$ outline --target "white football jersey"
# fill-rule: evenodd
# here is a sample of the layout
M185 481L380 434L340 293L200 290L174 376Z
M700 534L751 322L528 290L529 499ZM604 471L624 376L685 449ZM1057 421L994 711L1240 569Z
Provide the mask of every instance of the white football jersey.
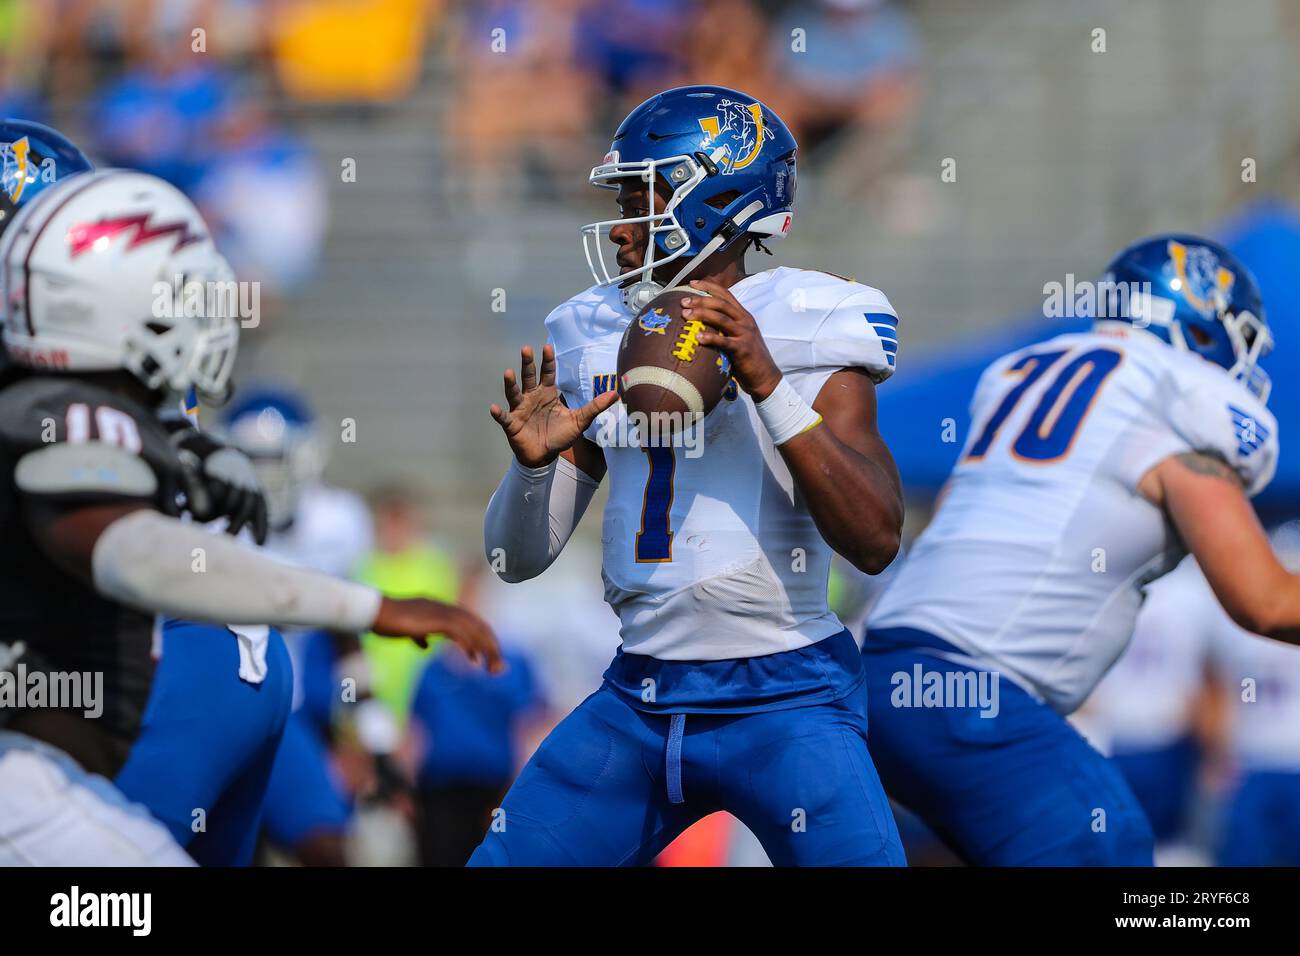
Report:
M1184 625L1209 631L1215 672L1233 702L1231 741L1233 757L1246 770L1300 772L1300 648L1254 635L1238 626L1222 611L1199 570L1196 594L1188 587L1182 607Z
M1087 735L1103 752L1153 750L1174 744L1190 732L1193 706L1204 685L1210 651L1211 629L1198 622L1193 615L1204 615L1206 601L1213 611L1210 621L1226 618L1192 558L1188 557L1175 570L1150 584L1129 644L1087 700L1079 715ZM1194 592L1194 599L1189 602L1189 592Z
M342 578L350 578L371 549L373 534L369 510L364 500L351 491L319 483L312 483L302 489L292 523L286 530L272 533L264 547L268 553L282 561Z
M351 578L373 546L373 530L370 513L365 501L353 492L314 481L303 488L298 499L293 522L286 530L271 533L264 547L266 552L281 561L345 579ZM282 633L293 664L294 678L294 708L301 706L304 692L301 680L303 673L304 636L314 629L283 628Z
M1231 741L1233 756L1245 770L1300 771L1300 648L1255 635L1237 626L1223 610L1195 560L1189 557L1173 572L1152 585L1150 597L1140 612L1134 644L1157 631L1174 641L1202 649L1232 702ZM1132 696L1162 695L1159 682L1131 687ZM1127 654L1101 684L1103 689L1123 665ZM1206 661L1206 657L1198 657L1194 666L1199 670ZM1169 661L1176 671L1188 662Z
M619 617L624 651L669 660L718 660L761 656L808 646L844 628L827 606L827 583L831 554L746 393L733 389L703 421L699 448L643 447L625 440L626 407L619 403L600 415L585 436L603 447L611 487L603 524L603 570L606 598ZM878 383L892 374L897 350L897 316L882 292L826 273L779 267L747 277L729 290L753 315L786 381L811 405L832 372L845 367L863 367ZM618 347L632 316L623 308L619 289L592 287L554 310L545 322L556 353L558 386L572 408L615 386Z
M1219 454L1240 474L1252 495L1272 478L1278 453L1277 423L1264 406L1224 370L1191 353L1180 353L1145 331L1066 334L1002 357L983 374L971 405L972 430L934 520L917 541L901 573L868 618L870 629L909 627L927 631L1017 678L1062 714L1075 710L1122 651L1132 632L1145 585L1174 566L1183 552L1163 513L1137 492L1138 483L1150 468L1172 455L1197 450Z

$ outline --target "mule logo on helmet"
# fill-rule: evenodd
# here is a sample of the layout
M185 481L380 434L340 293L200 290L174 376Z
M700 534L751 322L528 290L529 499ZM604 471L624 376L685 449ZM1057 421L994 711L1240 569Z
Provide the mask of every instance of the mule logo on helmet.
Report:
M1228 301L1235 278L1232 271L1222 266L1216 254L1206 246L1187 246L1172 240L1168 243L1169 254L1179 284L1178 288L1191 306L1207 317L1224 307Z
M761 103L746 104L725 98L717 104L717 111L722 115L698 118L699 125L708 137L710 146L721 146L726 152L719 165L723 174L746 168L755 160L761 149L766 138L766 131L763 124Z
M73 258L93 248L103 248L116 236L129 231L133 234L127 248L131 249L154 240L175 236L176 243L171 252L175 252L186 246L204 240L206 236L190 231L188 224L182 221L153 225L149 223L150 213L99 220L98 222L78 224L69 230L67 240Z
M8 144L0 145L0 152L3 156L3 177L4 189L11 201L16 204L19 202L28 182L28 159L30 151L30 143L27 135Z

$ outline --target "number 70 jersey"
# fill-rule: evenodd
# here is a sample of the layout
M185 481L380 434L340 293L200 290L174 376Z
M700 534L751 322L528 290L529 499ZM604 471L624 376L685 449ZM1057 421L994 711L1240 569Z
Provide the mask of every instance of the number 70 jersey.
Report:
M1174 567L1184 551L1161 510L1138 493L1138 483L1153 466L1176 454L1200 450L1222 458L1239 473L1250 495L1260 491L1273 476L1278 450L1277 423L1261 402L1220 368L1192 353L1182 353L1141 330L1063 335L1002 357L982 375L971 405L971 430L935 518L914 545L904 566L868 618L869 630L903 627L921 629L1005 670L1064 714L1075 709L1123 650L1133 630L1144 585Z

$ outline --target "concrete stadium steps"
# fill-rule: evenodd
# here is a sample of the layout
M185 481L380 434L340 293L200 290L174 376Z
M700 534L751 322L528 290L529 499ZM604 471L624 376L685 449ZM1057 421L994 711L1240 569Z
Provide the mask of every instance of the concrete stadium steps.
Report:
M952 46L931 51L929 94L915 147L896 173L919 175L935 212L918 256L897 256L912 244L893 231L874 228L869 212L853 235L865 261L881 264L887 288L906 319L912 316L904 348L946 338L1038 307L1043 283L1100 268L1108 252L1156 228L1202 229L1245 201L1297 186L1280 175L1297 147L1290 134L1300 120L1300 75L1286 64L1291 54L1274 39L1280 30L1296 35L1296 18L1281 0L1250 0L1232 5L1196 0L1158 6L1108 1L1085 4L1009 3L978 19L963 39L947 3L917 4L928 38L948 37ZM1241 184L1239 163L1247 155L1259 162L1259 185ZM938 183L939 163L948 155L958 160L957 183ZM1107 53L1091 52L1092 28L1107 29Z

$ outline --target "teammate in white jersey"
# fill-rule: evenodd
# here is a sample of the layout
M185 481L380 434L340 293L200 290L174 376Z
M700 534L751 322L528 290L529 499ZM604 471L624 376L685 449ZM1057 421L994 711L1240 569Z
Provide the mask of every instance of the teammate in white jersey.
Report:
M487 511L485 533L488 560L506 581L528 579L543 572L566 542L606 472L611 482L603 529L605 594L620 618L623 643L600 688L553 731L520 775L471 864L618 864L647 862L692 822L718 809L730 810L755 832L775 864L903 864L902 848L867 751L863 675L853 638L827 607L827 575L832 549L873 574L888 565L898 549L902 504L896 468L875 427L875 386L893 373L898 318L882 292L829 274L784 268L747 275L743 260L748 247L785 236L793 211L796 143L777 116L748 95L717 87L689 87L658 94L632 112L619 128L606 161L591 172L592 184L617 190L623 218L584 227L590 244L605 234L618 247L616 272L587 250L598 284L552 311L538 380L532 352L525 348L521 375L506 371L507 408L492 407L515 456ZM709 326L699 341L728 355L737 387L703 420L701 451L618 443L623 406L615 404L616 350L629 320L662 288L688 282L710 296L686 298L684 314Z
M1255 278L1228 250L1202 238L1174 235L1144 240L1121 253L1110 265L1092 333L1063 335L999 359L982 377L972 403L973 429L933 523L919 538L899 576L870 615L864 649L871 692L872 751L888 788L972 862L998 864L1150 864L1151 830L1119 772L1070 728L1062 716L1076 708L1122 651L1133 630L1144 587L1191 550L1228 614L1254 632L1293 642L1300 639L1300 580L1278 563L1247 499L1271 480L1278 452L1277 424L1265 406L1269 382L1256 363L1272 347Z
M1217 607L1203 577L1185 581L1179 615L1169 623L1205 635L1210 645L1216 674L1226 689L1230 704L1228 747L1236 772L1219 841L1217 864L1225 866L1300 866L1300 649L1257 639L1237 626ZM1300 523L1294 521L1277 529L1270 537L1280 560L1294 572L1300 572Z
M1188 866L1207 861L1188 840L1198 776L1205 766L1204 745L1217 738L1218 693L1209 671L1208 629L1184 626L1189 578L1198 583L1218 617L1224 615L1191 558L1187 558L1173 571L1149 585L1128 646L1070 721L1118 767L1150 822L1156 843L1157 863Z
M1156 632L1209 655L1212 670L1227 698L1226 747L1234 772L1216 857L1220 866L1300 865L1300 649L1275 641L1262 640L1238 626L1226 615L1195 561L1188 558L1178 569L1155 583L1139 617L1134 643ZM1269 535L1275 552L1287 568L1300 572L1300 523L1292 522ZM1101 686L1111 682L1113 670Z

